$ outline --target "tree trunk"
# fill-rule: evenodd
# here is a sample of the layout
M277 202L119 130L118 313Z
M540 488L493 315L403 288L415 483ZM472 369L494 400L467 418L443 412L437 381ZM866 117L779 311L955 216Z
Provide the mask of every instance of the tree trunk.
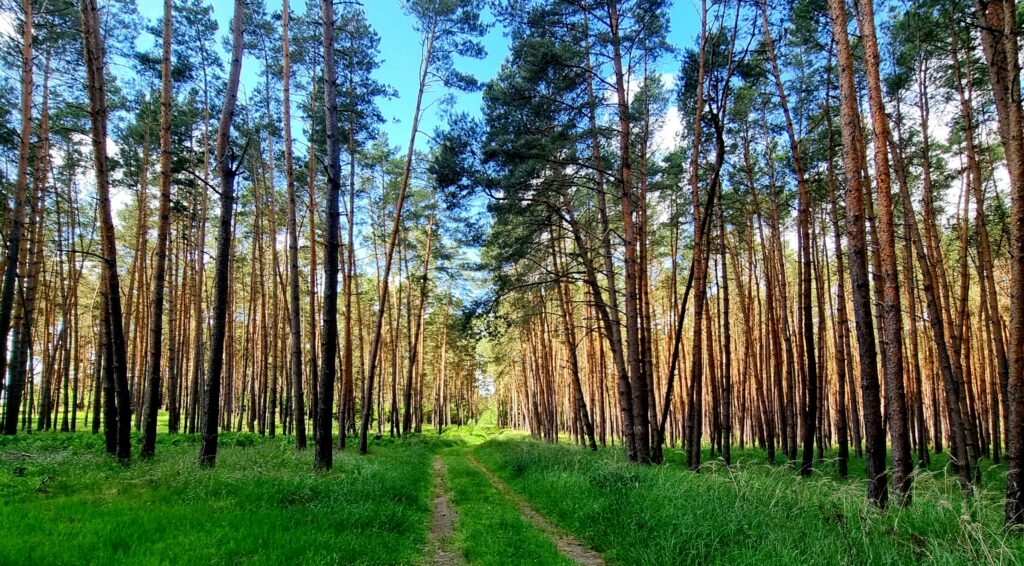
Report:
M330 469L333 464L333 414L337 343L337 297L339 256L340 149L338 143L337 107L334 28L335 22L333 0L322 0L321 7L323 26L324 87L327 164L327 186L325 220L326 224L324 256L324 289L323 293L319 398L314 466L319 469Z
M96 0L81 0L82 25L90 108L89 112L92 125L92 142L94 156L99 219L102 243L103 265L103 291L106 295L107 321L111 343L108 351L110 357L108 361L116 386L117 418L117 458L126 463L130 458L131 407L128 388L125 340L119 281L117 269L116 238L110 202L109 164L106 152L107 132L107 113L104 68L104 49Z
M981 22L980 31L997 113L1000 137L1003 143L1011 187L1010 234L1010 319L1009 323L1007 408L1008 416L1006 456L1008 465L1005 519L1008 528L1024 524L1024 119L1021 102L1020 68L1017 36L1016 3L1012 0L975 0L976 11Z
M576 415L582 423L590 448L596 452L597 448L594 433L594 426L589 414L580 378L580 370L577 349L577 338L573 318L573 312L571 306L571 292L559 259L559 247L556 242L554 234L549 235L554 269L554 275L557 280L556 284L563 329L563 335L567 357L569 362L569 368Z
M694 119L693 136L694 150L691 154L689 176L689 182L692 195L694 220L694 252L693 257L695 290L693 318L694 322L691 358L690 385L686 407L686 443L687 465L692 470L699 470L701 453L701 420L703 359L702 336L703 312L706 294L706 273L703 268L704 262L703 226L701 222L698 184L699 176L700 151L704 104L706 46L708 41L707 26L707 3L702 1L700 51L698 69L696 107Z
M291 382L292 416L294 423L295 447L303 450L307 446L306 433L305 402L303 388L302 355L298 259L298 239L296 213L296 195L294 181L292 146L290 91L291 63L289 40L289 25L290 15L289 0L283 0L282 15L283 89L283 109L285 173L286 177L288 206L287 215L288 249L289 315L289 326L290 334L289 351Z
M2 287L0 291L0 344L7 345L11 322L22 242L22 234L25 228L28 191L28 173L32 127L33 55L33 13L32 0L23 0L23 18L21 92L21 121L17 175L15 184L14 209L11 214L11 228L8 236ZM10 406L14 406L14 419L4 417L4 434L16 434L17 429L16 416L21 396L21 391L14 391L14 399L10 390L7 394L7 413L11 412ZM4 393L2 381L7 369L7 347L0 347L0 394Z
M418 131L422 102L426 88L432 59L436 25L436 20L428 33L420 71L418 91L405 163L395 206L395 210L384 260L384 268L381 275L380 306L376 314L375 328L367 365L365 391L360 430L359 450L362 455L368 452L368 431L370 422L375 376L380 355L384 318L389 291L389 281L393 258L398 236L401 226L401 217L407 190L410 181L412 164L415 148L415 141Z
M886 446L882 424L881 403L877 371L877 355L871 311L871 294L867 264L867 250L864 199L864 187L861 164L863 160L861 153L860 118L855 87L853 59L847 33L846 8L843 0L829 0L830 19L837 50L840 91L840 111L843 146L844 173L846 180L846 205L848 252L856 332L859 353L865 434L867 447L868 500L880 507L885 507L888 497L886 462Z
M779 101L786 121L787 133L793 160L798 192L798 244L801 269L800 294L800 307L802 326L803 348L806 377L806 403L804 408L802 437L803 443L803 452L800 473L806 477L811 474L813 463L813 444L815 433L815 423L817 411L817 368L815 352L811 297L812 271L809 220L810 197L800 150L800 140L797 138L777 59L769 25L767 2L762 0L761 8L764 37L768 52Z
M404 392L404 411L402 426L402 434L406 435L411 431L413 412L412 399L414 375L417 365L419 353L418 349L420 342L426 306L426 297L429 286L429 277L434 217L430 217L426 231L425 254L419 289L418 305L415 315L415 321L411 329L411 341L409 345L409 357L407 371L407 377Z
M218 129L215 158L219 168L221 187L215 270L213 316L205 404L205 411L203 416L202 441L199 457L200 466L214 467L216 460L220 410L221 382L227 325L227 310L229 298L230 261L232 232L232 216L234 201L234 182L238 172L230 145L231 128L235 112L244 46L245 15L244 0L235 0L232 23L232 41L230 65Z
M144 422L141 457L151 457L155 451L157 418L161 397L161 368L164 298L164 293L167 265L167 253L171 223L170 212L171 190L171 108L173 95L171 85L172 0L164 0L161 102L160 121L160 197L158 217L158 230L153 281L153 288L149 334L149 345L148 376L146 388L146 402L144 406Z
M588 269L587 282L591 288L597 309L602 318L616 371L616 381L618 389L620 414L623 426L623 438L628 459L636 460L636 445L634 436L632 405L624 400L631 399L631 388L624 354L619 317L618 296L613 260L610 223L607 210L605 176L597 120L598 107L594 89L594 73L590 53L589 15L585 14L584 22L586 33L588 100L589 109L588 116L591 133L591 158L595 172L597 205L600 224L602 260L607 291L607 303L603 299L604 293L597 280L596 269L588 258L588 249L584 244L581 231L570 223L576 244L584 260L584 267ZM562 195L572 220L572 216L567 197Z
M623 223L623 241L625 268L624 273L624 308L626 333L627 365L629 374L631 399L622 401L632 403L633 434L636 451L636 461L640 463L650 463L650 435L647 384L641 368L640 322L639 303L640 267L637 256L637 236L638 228L635 224L633 205L634 196L631 177L632 171L630 152L630 122L624 71L620 45L619 14L616 0L608 0L609 25L613 51L612 60L614 68L617 106L620 161L621 204Z
M889 157L889 126L882 98L878 44L876 39L873 6L873 0L858 0L861 35L864 43L869 101L872 119L875 173L878 193L878 227L883 288L882 316L884 320L882 345L886 352L883 358L887 415L892 454L893 484L898 504L905 505L911 502L912 470L908 417L903 371L903 339L902 306L897 266Z
M853 357L850 347L848 318L846 304L845 272L841 234L839 226L838 201L836 195L835 174L833 162L833 124L830 104L831 94L831 79L826 84L826 102L825 111L827 118L827 177L836 264L837 279L835 332L837 385L837 402L838 472L844 478L848 473L849 451L849 419L847 413L847 385L849 381L851 398L854 394L852 384L853 374L847 371L848 360ZM833 42L829 44L829 71L831 74Z

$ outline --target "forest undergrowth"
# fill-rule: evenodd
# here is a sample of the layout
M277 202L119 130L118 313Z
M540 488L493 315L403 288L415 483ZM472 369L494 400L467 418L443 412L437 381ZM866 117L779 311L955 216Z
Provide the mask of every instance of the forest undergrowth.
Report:
M1001 516L1005 466L983 466L983 479L973 500L964 500L947 458L937 454L929 468L917 472L913 506L880 511L863 500L862 460L851 459L851 479L839 479L826 453L811 478L802 478L786 463L771 465L757 449L736 450L731 468L706 451L699 475L685 469L683 453L669 449L665 465L643 467L628 463L620 450L612 447L592 452L573 445L540 443L516 431L470 426L396 440L386 437L373 443L368 458L351 451L336 451L333 471L316 473L308 465L311 452L294 450L290 437L267 438L245 432L220 435L221 457L215 470L196 468L193 460L200 436L160 435L156 457L123 466L103 453L102 436L43 433L0 439L0 564L184 563L423 564L431 510L433 457L445 461L444 483L457 514L454 538L462 559L469 564L566 564L547 536L521 516L515 504L495 489L469 459L476 458L542 515L614 564L905 564L1019 564L1024 553L1022 540L1003 533Z
M264 438L248 433L221 433L220 438L221 458L213 471L194 465L200 435L159 436L157 455L150 461L138 460L125 468L103 453L102 436L39 433L0 439L0 530L0 564L392 564L416 562L420 558L430 511L430 455L437 443L414 438L398 442L382 439L370 457L361 457L353 451L336 453L334 470L315 474L309 465L311 451L296 452L290 437Z
M920 563L949 564L1019 564L1024 553L1021 539L1003 534L1002 515L1005 466L983 466L984 478L973 500L965 501L945 455L935 455L928 470L918 470L913 506L880 511L864 501L863 459L851 459L851 479L839 479L826 454L811 478L799 478L796 468L785 464L769 465L762 450L733 450L734 465L728 467L705 448L704 463L698 475L685 469L685 455L677 450L667 450L665 466L638 467L625 461L620 451L606 448L595 453L564 444L554 445L528 440L493 439L474 449L478 458L540 512L603 554L611 564L897 564Z

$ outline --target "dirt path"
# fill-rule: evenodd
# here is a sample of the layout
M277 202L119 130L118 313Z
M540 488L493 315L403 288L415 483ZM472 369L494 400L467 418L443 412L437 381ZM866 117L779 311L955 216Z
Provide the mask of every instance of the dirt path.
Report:
M541 531L551 538L560 552L575 564L591 566L604 565L605 561L601 555L593 550L588 548L575 538L559 529L551 522L531 508L528 503L509 489L507 485L467 452L466 456L470 463L485 475L496 489L516 504L525 518Z
M454 542L454 530L457 517L444 484L443 479L447 472L445 464L440 457L435 457L433 462L434 474L434 496L432 517L428 537L428 559L426 563L435 566L452 566L464 564L461 555Z

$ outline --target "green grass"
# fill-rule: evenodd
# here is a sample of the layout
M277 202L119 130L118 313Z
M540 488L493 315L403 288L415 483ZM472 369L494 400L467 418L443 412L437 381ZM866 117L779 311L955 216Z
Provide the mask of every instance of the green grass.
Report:
M605 449L596 454L573 446L543 444L535 441L494 439L474 448L477 457L538 510L600 552L613 564L901 564L921 562L943 564L1019 563L1024 555L1022 539L1002 534L1002 486L998 483L999 468L986 469L989 484L973 502L964 503L954 477L944 471L925 471L917 477L913 505L882 512L866 504L864 480L834 478L829 461L810 479L800 479L789 466L767 466L760 451L736 451L732 470L712 459L698 476L682 468L679 452L670 452L668 466L641 467L625 462L621 449ZM850 474L859 474L862 466L853 461ZM946 460L936 458L936 469Z
M150 462L136 461L124 468L103 454L102 438L84 434L37 433L0 440L0 551L0 564L63 564L106 563L156 564L409 563L420 559L430 511L431 444L421 439L376 444L370 457L359 457L354 451L336 452L334 470L318 475L311 470L312 450L296 453L289 438L265 439L249 434L222 434L216 469L208 470L197 467L197 437L158 436L157 456Z
M494 565L515 564L571 564L568 560L561 556L550 539L522 517L518 507L495 489L488 479L468 461L464 449L452 448L444 451L443 458L448 469L445 484L449 491L452 503L457 509L456 541L463 550L463 555L470 564Z
M1007 536L1001 531L1005 466L982 465L983 484L976 499L964 502L945 455L935 455L930 469L917 472L913 505L881 512L866 503L862 460L851 460L849 480L837 477L833 458L815 463L815 476L803 480L786 464L768 465L761 450L735 450L732 469L707 453L699 476L685 470L679 450L666 451L667 465L642 467L625 462L621 446L593 453L572 445L547 445L492 426L469 426L397 440L374 441L369 456L336 451L333 471L319 474L311 470L312 451L295 452L291 437L265 438L246 433L221 435L217 467L211 471L197 467L198 436L158 435L157 457L121 466L103 453L102 435L39 433L0 438L0 564L208 564L370 564L421 563L431 511L433 456L441 454L448 468L446 484L459 516L455 538L464 556L471 564L566 563L548 539L466 459L470 452L541 513L616 564L1018 564L1024 561L1024 536Z

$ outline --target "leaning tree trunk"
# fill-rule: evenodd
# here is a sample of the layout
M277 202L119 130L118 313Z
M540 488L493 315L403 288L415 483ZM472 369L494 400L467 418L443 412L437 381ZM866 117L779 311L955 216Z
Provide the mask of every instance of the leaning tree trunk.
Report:
M939 259L929 257L915 215L911 212L906 217L910 241L916 253L922 276L922 289L925 295L926 312L931 326L937 361L946 391L945 397L950 434L953 442L954 459L959 472L961 487L965 494L970 494L971 470L971 462L969 458L966 428L963 418L963 401L959 384L962 379L960 375L961 371L955 363L955 355L949 346L946 336L947 321L941 307L936 283L938 279L933 270L934 262ZM913 206L906 177L906 166L899 151L893 151L894 162L904 207L908 211L913 211ZM933 432L937 437L941 436L941 430ZM937 405L933 410L939 412Z
M559 261L559 247L556 242L554 231L549 234L556 287L566 352L568 360L573 398L577 414L575 416L582 424L586 437L591 449L596 451L597 447L594 434L594 426L589 414L580 378L580 370L577 349L577 337L572 317L573 311L571 305L571 291L566 277Z
M584 15L587 80L588 121L591 132L591 158L595 172L595 188L601 236L601 257L607 292L607 301L603 301L604 292L598 282L595 267L589 258L588 247L583 243L581 231L571 223L572 232L587 271L587 282L592 291L596 308L601 316L616 372L616 382L620 401L619 405L623 431L622 437L628 459L636 460L636 445L633 433L633 414L631 404L620 400L631 398L630 385L623 347L619 317L618 294L613 259L610 224L607 208L605 179L600 138L597 122L598 108L594 88L594 72L590 52L589 16ZM563 199L571 215L570 203L563 193Z
M837 48L840 91L840 113L846 195L847 234L851 289L860 364L863 411L867 450L868 500L881 507L886 504L888 496L886 464L886 446L882 424L880 391L877 373L877 354L871 310L871 294L867 264L867 246L864 198L864 180L862 173L860 122L854 79L853 59L847 31L846 8L843 0L829 0L829 9L833 34Z
M803 348L806 377L806 403L804 408L802 437L803 451L800 471L801 475L810 475L813 464L813 446L817 410L817 377L818 369L816 364L811 297L811 250L809 220L810 196L801 154L800 141L797 137L784 87L770 30L766 0L762 0L761 9L764 38L780 104L785 118L788 138L793 159L798 191L798 242L801 270L799 300L802 325Z
M404 169L400 184L396 202L394 216L384 260L384 267L381 276L379 306L376 316L374 335L371 344L365 379L365 389L360 428L359 452L364 455L368 449L368 431L372 412L374 380L380 355L384 318L389 292L389 281L394 253L401 225L402 211L411 175L411 170L423 99L427 85L432 58L436 30L436 21L429 31L420 70L419 85Z
M218 129L215 158L220 171L221 191L220 215L218 228L214 283L214 300L209 362L207 374L206 405L203 416L202 441L199 457L200 465L211 467L216 464L221 388L221 376L224 359L224 350L227 322L228 293L230 274L229 265L232 234L232 214L234 202L234 183L238 170L230 150L230 134L236 106L244 45L245 14L244 9L245 0L235 0L232 24L232 46L229 72Z
M893 486L897 496L897 504L904 505L909 504L912 496L912 469L908 414L904 381L902 304L897 267L894 215L888 152L889 126L882 97L878 46L875 31L872 0L859 0L859 20L866 61L869 105L871 111L875 169L878 195L878 227L883 287L883 301L881 307L884 322L882 326L883 338L882 343L887 355L883 355L887 420L890 436L892 455Z
M98 212L102 244L103 266L103 280L102 291L106 296L105 300L110 341L108 362L111 368L116 388L117 418L117 458L125 462L130 459L131 408L128 388L125 339L117 265L116 237L110 201L110 170L106 151L107 129L107 113L104 68L104 48L99 19L99 12L96 0L82 0L81 5L83 36L93 151L95 169Z
M1007 528L1024 524L1024 116L1022 111L1019 54L1017 37L1016 4L1013 0L976 0L976 9L980 22L981 37L997 112L1000 136L1003 143L1011 188L1010 233L1010 319L1009 323L1007 408L1008 418L1006 454L1008 465L1005 517Z
M971 187L975 201L976 228L978 239L978 249L979 277L983 290L981 294L982 308L990 314L986 319L989 328L995 353L1000 392L1003 398L1002 408L1005 412L1007 405L1007 389L1009 382L1009 364L1002 317L995 280L982 184L983 180L975 140L975 123L973 107L971 99L971 82L965 84L959 59L958 34L956 29L951 34L951 54L956 88L960 104L960 115L964 125L963 137ZM997 452L1000 440L997 436L992 440ZM993 407L993 412L998 412L1000 407ZM998 461L998 455L993 460Z
M704 105L705 62L706 45L708 38L706 27L707 11L706 3L702 3L702 24L693 135L694 148L689 165L689 181L693 202L694 226L694 251L692 260L693 266L695 295L694 302L694 319L690 374L691 378L687 402L684 408L687 416L685 430L686 437L685 448L688 468L698 471L700 464L701 437L700 432L703 363L702 335L703 313L706 295L706 273L703 268L704 260L703 226L701 222L698 183L699 179L700 145Z
M45 103L45 94L40 126L40 135L43 141L37 148L36 170L34 175L32 197L30 208L31 220L27 239L22 241L26 255L23 262L23 284L18 293L18 307L8 378L10 385L4 420L5 434L16 434L19 412L22 402L22 397L28 376L35 318L35 305L43 261L43 217L41 203L47 179L49 146L48 141L48 113ZM48 404L50 382L45 369L40 389L47 388L39 394L43 405L40 409L48 411ZM29 398L22 416L23 421L29 421L33 404L31 382L29 381Z
M33 56L33 9L31 0L23 0L24 17L23 22L21 96L21 124L17 175L15 185L15 202L11 217L11 228L8 237L2 285L0 292L0 344L6 345L10 328L21 248L22 235L26 220L28 181L28 172L32 126ZM3 377L6 373L7 365L7 347L0 347L0 394L3 394ZM17 429L16 419L4 419L4 434L15 434ZM20 403L15 402L15 414ZM7 405L11 404L10 392Z

